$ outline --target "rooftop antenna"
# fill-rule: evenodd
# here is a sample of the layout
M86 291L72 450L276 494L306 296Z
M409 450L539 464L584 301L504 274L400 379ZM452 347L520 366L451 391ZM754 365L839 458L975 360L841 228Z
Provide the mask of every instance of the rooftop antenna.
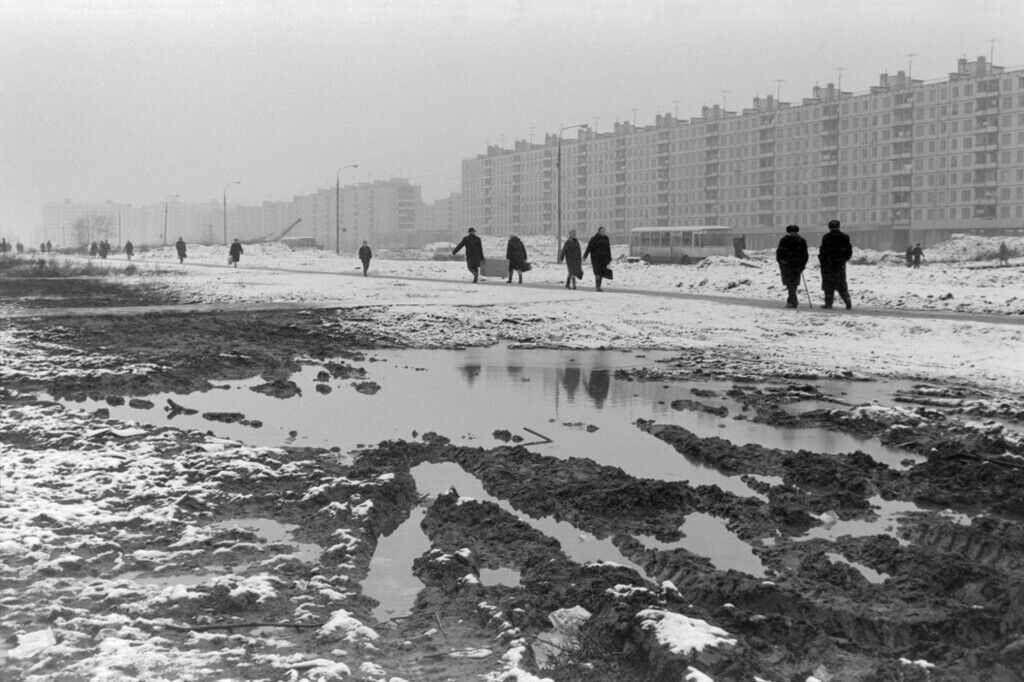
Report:
M912 84L912 67L913 59L918 53L907 53L906 55L908 59L908 69L907 73L908 77L908 82Z
M600 117L592 117L593 122L594 120L593 131L596 136L597 132L598 124L600 120Z
M989 61L990 65L994 64L994 44L999 40L994 38L987 41L990 45L990 52Z
M776 94L776 98L777 106L781 99L781 86L785 81L782 79L776 79L775 81L777 88Z
M841 84L842 72L847 69L844 67L837 67L836 70L838 72L837 85L837 90L840 98L842 94Z
M675 108L675 118L678 119L679 113L679 105L681 101L679 100L674 100Z
M631 110L633 114L633 126L635 129L636 125L636 115L638 111L638 109L634 108L635 109L631 109Z
M532 125L530 128L530 143L532 146L534 135L535 129Z
M726 98L727 94L731 91L726 90L722 90L721 92L722 96L722 107L723 113L725 112L726 108Z

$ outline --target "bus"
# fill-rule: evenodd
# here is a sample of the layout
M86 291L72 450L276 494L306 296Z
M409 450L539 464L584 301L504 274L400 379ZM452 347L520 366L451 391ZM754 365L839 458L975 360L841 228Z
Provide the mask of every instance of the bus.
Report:
M713 255L729 256L734 255L733 230L727 226L704 225L702 226L645 227L631 229L630 238L630 255L654 263L676 263L689 264Z

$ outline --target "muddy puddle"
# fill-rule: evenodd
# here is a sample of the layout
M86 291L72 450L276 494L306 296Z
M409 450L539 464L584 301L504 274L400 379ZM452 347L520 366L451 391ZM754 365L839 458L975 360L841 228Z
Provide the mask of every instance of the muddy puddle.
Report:
M113 418L201 430L254 445L288 445L336 448L341 458L352 458L355 451L389 439L412 439L431 430L459 444L491 448L504 442L524 444L537 453L562 459L581 457L622 469L633 477L716 485L739 496L768 499L742 480L681 456L674 447L636 428L636 419L650 419L687 428L699 437L719 437L737 444L755 443L772 448L838 453L860 450L895 469L909 456L878 441L817 428L786 428L750 421L739 402L729 396L731 381L652 382L616 377L616 369L650 365L667 354L521 349L494 347L458 351L416 350L375 351L363 362L342 361L355 366L346 379L325 376L325 362L310 362L289 377L299 392L284 399L251 390L267 382L262 378L221 383L207 392L149 395L146 402L88 400L64 404L86 410L106 409ZM648 578L643 568L623 555L610 538L600 538L553 518L531 518L485 492L480 481L455 464L421 464L412 470L419 494L433 498L454 487L461 496L490 501L547 536L557 539L566 555L576 563L603 562L625 566ZM431 548L420 525L427 511L421 505L399 527L378 542L362 591L380 603L374 614L381 622L407 615L423 585L411 573L413 560ZM749 545L730 531L722 518L696 512L685 519L677 542L665 543L648 536L633 538L646 547L661 550L681 549L706 558L717 568L763 578L766 569ZM899 514L919 510L911 504L891 509L879 500L882 509L876 521L849 521L812 529L804 539L891 532ZM256 532L265 543L288 543L302 561L316 561L320 548L293 542L289 529L266 519L238 519L226 522ZM889 385L827 381L818 386L823 394L842 402L886 401L896 389ZM486 585L518 585L517 566L503 566L480 571L479 580ZM210 420L211 413L244 415L244 422ZM195 413L168 412L168 400ZM780 479L759 475L748 479L776 485ZM672 401L690 401L694 409L674 409ZM813 401L795 406L816 409L829 403ZM372 380L380 390L356 390ZM164 585L163 576L137 576Z

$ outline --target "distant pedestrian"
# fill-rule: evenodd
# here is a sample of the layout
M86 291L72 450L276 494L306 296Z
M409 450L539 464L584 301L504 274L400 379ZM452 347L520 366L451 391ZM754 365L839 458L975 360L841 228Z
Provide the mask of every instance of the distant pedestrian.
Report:
M597 291L603 291L602 286L603 279L611 279L612 272L608 267L612 259L609 239L606 234L604 226L599 226L596 234L592 236L582 257L585 260L589 255L596 282L595 287Z
M835 293L838 292L848 310L852 307L846 276L846 264L852 256L852 247L849 236L840 230L840 220L831 220L828 224L829 232L823 236L819 250L818 256L821 267L822 286L825 302L822 307L830 310L833 306Z
M99 248L98 243L94 241L90 244L88 254L89 252L90 257L96 257L99 252Z
M134 251L134 244L129 240L125 242L124 251L128 260L130 261L133 255Z
M16 245L16 252L19 254L23 254L25 249L24 250L24 246L21 242L17 242Z
M233 266L237 268L240 257L244 251L241 243L239 239L235 238L229 248L229 261Z
M6 255L6 254L10 249L10 244L6 240L6 238L0 238L0 256Z
M110 245L108 241L104 239L99 244L98 250L101 259L106 259L110 251Z
M908 245L905 253L906 267L910 268L913 265L914 249L911 245Z
M179 263L182 264L187 256L187 246L183 238L179 236L179 239L175 243L176 252L179 259Z
M46 253L46 246L45 242L44 242L40 244L40 250L39 248L40 253Z
M913 258L913 268L920 268L921 260L924 254L923 250L920 243L917 243L913 250L912 254Z
M470 227L467 234L452 251L454 255L464 248L467 267L473 275L473 282L477 284L479 277L479 272L481 265L485 260L482 247L482 243L480 239L476 234L475 228Z
M801 281L802 274L809 259L807 244L803 237L798 234L799 226L792 224L786 227L786 235L781 238L776 251L776 259L779 264L782 281L787 289L786 308L798 308L797 290Z
M46 244L46 251L48 254L52 253L52 244L50 240L47 240L45 244Z
M1009 265L1009 259L1010 251L1005 241L1002 241L999 247L999 259L1000 265Z
M575 229L570 229L568 238L562 247L558 255L558 262L565 261L567 269L567 276L565 287L576 289L576 281L583 278L581 245L577 238Z
M372 251L365 239L358 251L358 256L362 264L364 277L367 276L368 269L372 256Z
M527 254L525 246L521 239L514 234L510 236L507 244L506 257L509 261L508 278L507 283L512 283L512 275L514 270L518 275L518 283L522 285L522 273L531 269L527 260Z

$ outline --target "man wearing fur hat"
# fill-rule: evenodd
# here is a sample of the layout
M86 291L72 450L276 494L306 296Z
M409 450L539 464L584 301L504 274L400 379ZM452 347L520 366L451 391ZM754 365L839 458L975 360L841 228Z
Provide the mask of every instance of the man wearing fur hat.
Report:
M798 307L797 290L800 283L802 274L808 261L808 249L805 239L798 234L799 228L795 223L786 227L787 234L781 238L776 251L776 259L779 265L782 281L787 289L787 295L786 308L794 308Z
M830 310L833 306L835 293L838 292L845 304L846 309L850 309L852 305L846 278L846 264L852 256L852 246L849 236L840 230L840 220L831 220L828 224L829 232L823 236L818 256L821 267L822 287L824 294L825 302L822 307Z

